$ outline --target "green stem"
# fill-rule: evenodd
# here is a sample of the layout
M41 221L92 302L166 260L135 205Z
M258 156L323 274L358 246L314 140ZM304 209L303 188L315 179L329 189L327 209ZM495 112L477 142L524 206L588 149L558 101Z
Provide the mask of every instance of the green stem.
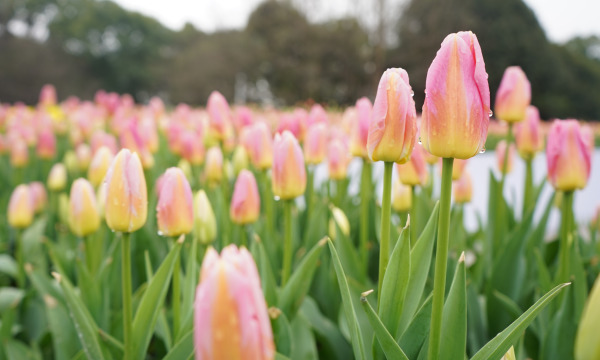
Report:
M266 219L267 231L266 231L268 239L269 242L273 237L274 228L273 213L273 208L274 202L271 186L268 175L268 169L261 172L263 178L264 194L264 198Z
M292 241L292 211L293 199L289 200L284 200L284 253L281 284L282 288L287 282L291 274L293 246Z
M529 210L533 201L533 178L532 163L532 159L525 160L526 166L524 193L523 204L522 215L522 219L524 219L528 210Z
M572 213L573 209L573 199L574 191L565 191L563 195L561 227L560 248L559 281L562 283L568 282L570 277L570 251L572 242L570 237Z
M313 205L314 183L314 173L313 169L311 165L307 165L306 167L307 179L307 183L305 195L306 199L306 216L305 214L306 222L306 226L310 220L310 216Z
M24 265L23 243L22 242L22 230L18 229L16 230L15 249L17 262L18 266L17 273L17 284L20 289L25 289L26 279Z
M123 233L122 238L122 283L123 317L124 349L124 360L131 360L133 355L132 323L132 295L131 272L131 262L130 239L130 233Z
M440 358L439 354L442 320L443 307L444 303L447 262L450 219L450 206L452 186L452 178L453 158L443 158L441 193L440 198L440 209L438 225L438 235L437 242L433 296L432 313L431 317L430 336L428 360L436 360Z
M416 215L417 202L416 197L416 186L411 186L411 197L410 220L410 241L411 247L414 246L417 240L417 236Z
M175 260L172 283L172 298L173 320L173 339L177 340L180 327L180 312L181 298L180 281L181 257L178 255ZM172 241L174 247L176 243L177 239L175 236Z
M368 267L368 233L369 205L371 189L370 183L371 177L371 163L364 158L361 176L361 206L360 229L360 237L359 242L361 263L365 272L365 274Z
M512 139L512 135L513 125L512 123L508 123L508 129L506 137L506 147L505 152L503 157L504 159L502 166L501 172L500 193L502 197L503 195L503 188L505 181L507 171L508 167L508 163L507 158L508 160L509 149Z
M383 280L389 259L390 237L390 229L391 199L391 189L393 162L384 162L384 179L382 203L381 218L381 229L380 250L379 267L378 290L378 308L379 310Z
M246 230L243 224L239 226L240 234L240 246L244 246L244 247L248 248L248 242Z

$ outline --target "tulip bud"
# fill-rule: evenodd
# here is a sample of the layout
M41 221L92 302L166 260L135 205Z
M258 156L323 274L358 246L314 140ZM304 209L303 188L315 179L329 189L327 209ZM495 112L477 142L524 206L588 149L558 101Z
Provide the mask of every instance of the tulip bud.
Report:
M600 359L600 341L598 341L598 335L600 331L600 276L598 276L591 291L584 308L578 328L575 343L575 360L595 360Z
M54 164L49 173L47 181L48 190L57 192L61 191L65 188L67 179L67 170L64 164L60 163Z
M460 179L467 164L467 160L459 159L455 159L454 162L452 174L452 180L454 181Z
M396 166L399 178L402 183L406 185L415 186L417 185L422 186L426 184L428 179L428 172L425 160L425 152L421 145L416 144L413 150L409 161L404 164L397 164Z
M14 189L9 202L8 211L8 222L11 227L19 229L23 229L28 227L32 223L34 215L34 206L31 192L28 186L24 184L21 184Z
M204 145L203 141L199 140L197 135L195 133L188 131L181 133L180 140L181 152L181 156L185 159L190 163L194 165L201 165L204 161Z
M76 236L83 237L93 233L100 227L100 218L97 207L95 194L92 186L86 179L80 178L73 182L70 194L69 219L68 223L71 230Z
M249 171L244 169L240 172L235 184L231 202L230 212L230 216L233 222L237 224L243 225L256 222L260 214L260 198L256 181L254 175Z
M104 219L105 215L105 211L107 188L107 184L103 181L99 186L96 193L96 201L99 215L101 219Z
M88 169L87 177L90 182L94 187L98 187L102 183L110 165L114 157L112 152L108 147L102 146L98 150L94 155Z
M557 120L552 125L549 132L546 151L548 172L550 182L556 190L566 191L570 191L578 189L582 189L586 186L590 175L591 167L591 160L593 148L593 138L590 132L581 128L579 124L576 120Z
M454 201L457 203L467 203L471 201L472 197L472 180L470 175L468 171L464 171L462 175L458 180L453 183Z
M12 142L10 146L10 162L13 167L17 168L21 168L26 166L29 162L29 151L26 141L19 139Z
M222 152L220 148L215 146L208 149L206 156L205 173L207 181L211 183L220 183L222 179L223 175L223 156Z
M177 167L182 170L188 182L191 182L193 178L193 174L191 166L189 162L184 159L182 159L178 162Z
M534 106L530 106L527 108L525 120L521 123L516 124L515 129L515 141L518 152L521 157L526 160L530 160L534 158L535 154L539 151L543 149L544 143L544 139L541 133L540 118L538 109Z
M56 139L51 129L43 129L39 134L37 144L36 151L39 157L43 159L51 159L55 157L56 151Z
M417 129L415 104L412 97L413 93L407 72L403 69L393 68L385 71L380 80L372 112L372 119L369 125L367 147L370 159L374 161L381 161L403 163L407 162L414 146Z
M258 122L245 128L241 140L249 156L253 166L258 170L264 170L269 168L272 166L273 156L273 146L271 132L266 123L262 122Z
M105 206L105 216L108 227L114 231L129 232L134 232L143 226L146 222L148 205L146 181L144 175L141 163L137 153L133 153L127 149L122 149L117 155L113 161L107 173L105 180L107 186L106 190L107 194Z
M56 104L57 102L57 97L56 90L54 86L50 84L47 84L42 87L39 97L39 101L40 105L45 106L51 106Z
M71 174L75 174L79 169L78 161L75 152L74 152L70 150L65 153L63 161L64 165L65 164L67 171Z
M240 145L235 148L235 150L233 154L232 163L234 171L234 175L238 175L243 169L247 169L249 165L248 160L248 155L244 147Z
M229 245L223 249L220 256L213 248L209 248L203 260L200 283L197 289L194 307L194 346L197 360L219 359L238 360L245 359L268 360L274 359L275 351L273 335L265 301L261 288L259 275L251 254L244 248L239 249L234 245Z
M324 122L319 122L310 127L307 132L304 144L304 156L306 163L315 165L320 163L324 160L327 153L327 126Z
M348 147L345 142L340 139L334 139L329 143L328 158L328 162L329 178L332 180L341 180L347 178L347 171L349 163L351 159L349 155Z
M392 208L397 212L404 212L409 211L412 207L412 187L401 183L400 181L396 181L393 187L392 202Z
M507 353L499 360L516 360L515 351L514 353L514 348L515 347L511 346Z
M444 158L451 158L468 159L483 150L487 136L490 112L490 92L481 49L476 36L471 32L461 32L447 35L428 70L426 82L426 95L422 113L421 139L425 149L433 155Z
M350 232L350 226L348 218L342 210L334 206L331 208L332 216L329 221L329 237L335 241L336 235L336 223L340 230L345 236L349 236Z
M217 224L215 215L209 200L204 190L200 190L196 194L194 198L194 236L201 244L209 244L215 240L217 232Z
M507 171L504 173L510 173L512 169L514 155L515 151L515 147L513 143L511 143L508 149L508 154L506 150L507 145L505 140L501 140L497 145L495 150L497 163L498 168L500 172ZM506 167L504 166L505 156L507 162Z
M274 195L282 199L293 199L303 194L306 188L306 171L302 151L295 137L289 131L284 131L282 135L276 134L273 148L274 156L272 170L272 187Z
M225 138L226 127L230 124L231 111L228 103L224 96L219 91L213 91L208 98L207 107L207 111L210 117L210 129L211 133L221 140Z
M91 162L92 156L90 147L87 144L83 143L78 145L75 151L78 167L81 171L86 171L88 168Z
M527 108L530 104L531 100L531 87L530 83L522 69L518 66L511 66L506 69L496 95L495 106L496 117L510 123L522 121L525 117Z
M174 237L191 232L193 227L194 216L193 209L193 198L191 188L182 170L176 167L170 167L166 172L161 186L156 209L157 215L157 222L159 231L159 235Z
M373 108L371 102L368 98L364 97L357 101L355 106L357 115L351 130L350 149L352 156L362 157L364 159L368 159L367 144L369 128L369 124L372 116L372 112Z
M63 224L68 224L70 215L68 214L70 213L69 206L70 208L69 196L65 193L61 193L59 194L58 205L58 210L60 222Z
M34 213L40 213L45 207L47 203L47 195L46 190L44 186L41 182L35 182L29 183L29 188L31 193L34 209Z

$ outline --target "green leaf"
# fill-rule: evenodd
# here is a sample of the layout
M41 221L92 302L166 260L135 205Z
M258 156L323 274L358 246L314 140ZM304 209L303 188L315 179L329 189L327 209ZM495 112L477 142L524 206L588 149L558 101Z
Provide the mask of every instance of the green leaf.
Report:
M290 359L318 359L316 343L312 329L307 319L300 314L297 314L290 324L292 333L293 345Z
M565 283L557 286L540 299L516 320L490 341L470 359L473 360L477 360L500 359L509 349L515 342L527 327L535 318L563 288L571 284L569 283Z
M36 360L41 358L40 354L32 349L32 348L19 341L13 339L9 339L3 344L5 352L8 360Z
M372 327L373 327L375 334L383 351L388 359L402 359L408 360L408 358L392 336L388 331L369 303L366 296L373 291L371 289L370 291L363 293L361 297L361 301L364 310L367 315Z
M4 313L7 309L13 309L17 307L23 298L25 294L24 290L18 288L8 287L2 287L0 290L0 314Z
M155 274L150 281L141 299L133 321L133 336L134 358L140 359L144 358L146 351L155 328L156 322L168 289L173 271L175 260L179 255L182 243L182 239L180 239L171 250Z
M441 335L440 354L449 359L462 359L465 357L467 334L467 315L466 280L464 258L464 253L462 253L457 265L454 277L448 295L444 304Z
M314 274L319 262L319 258L327 240L324 238L316 244L306 256L302 260L293 273L288 282L282 290L279 297L279 307L286 315L289 319L293 319L297 311L300 307L309 289L313 279Z
M277 293L277 289L275 277L270 261L269 257L263 243L260 238L257 237L251 246L255 247L259 258L256 260L261 280L262 289L268 306L274 306L278 302Z
M430 294L414 317L412 321L400 339L399 344L407 356L411 359L416 359L418 356L423 344L428 337L430 327L432 307L432 297Z
M275 344L278 351L287 356L291 356L293 349L294 345L294 341L290 324L285 314L280 311L275 311L275 316L271 319L271 323L273 331Z
M55 359L60 360L67 360L73 358L81 348L78 341L76 340L77 334L72 322L66 309L59 301L51 296L46 294L44 297L44 302L46 306L46 315L50 331L52 335L52 339Z
M359 360L364 360L366 357L362 335L358 322L356 314L353 306L347 279L345 274L335 247L329 239L328 243L332 256L332 258L338 281L339 286L342 297L342 302L351 337L351 341L355 357Z
M17 264L15 260L10 256L7 254L0 254L0 273L2 273L11 276L12 278L16 278L18 270L17 269Z
M482 309L477 291L477 287L472 281L467 288L467 301L468 305L467 309L468 321L467 331L468 341L468 349L470 354L476 353L485 343L488 337L487 332L487 327L485 323L485 313Z
M193 318L193 306L197 287L199 279L199 274L197 258L198 245L198 241L192 240L191 250L188 255L186 263L186 268L185 277L183 281L183 298L182 311L184 316L177 334L188 333L186 332L192 328L187 328L192 322L187 320Z
M191 358L194 354L194 335L193 330L180 337L180 339L166 355L162 360L183 360Z
M67 278L57 273L53 273L53 275L60 285L63 291L68 308L72 319L75 325L79 339L87 357L90 359L104 359L101 347L97 336L98 332L98 328L89 312L83 303L83 301L76 295L73 287Z

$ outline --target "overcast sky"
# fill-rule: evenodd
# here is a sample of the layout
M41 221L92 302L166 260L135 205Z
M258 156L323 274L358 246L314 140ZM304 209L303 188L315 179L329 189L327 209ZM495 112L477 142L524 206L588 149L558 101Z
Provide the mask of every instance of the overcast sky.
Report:
M220 29L242 28L246 23L249 14L262 0L116 0L112 0L131 10L137 11L156 18L170 28L178 30L187 22L193 23L197 28L208 32ZM545 30L549 39L555 42L563 42L575 36L600 35L600 22L598 18L600 11L600 1L596 0L524 0L534 11ZM294 3L304 3L308 7L313 9L311 20L318 21L328 17L337 17L349 14L364 13L369 9L357 9L358 0L303 0Z

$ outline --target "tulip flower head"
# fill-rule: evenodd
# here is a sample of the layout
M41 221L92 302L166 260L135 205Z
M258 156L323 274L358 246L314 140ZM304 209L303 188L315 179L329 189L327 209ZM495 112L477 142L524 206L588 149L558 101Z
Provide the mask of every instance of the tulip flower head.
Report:
M13 167L18 168L22 168L26 166L29 162L29 150L26 142L20 138L11 142L10 149L10 162Z
M86 179L80 178L73 182L71 189L70 195L68 224L71 230L76 236L83 237L93 233L100 227L100 217L96 201L96 196L92 186Z
M211 133L221 140L225 138L225 133L231 121L231 111L228 103L224 96L219 91L213 91L209 96L207 104L207 109L210 119L210 127Z
M156 209L157 215L157 222L160 235L174 237L191 232L193 227L194 215L192 190L184 173L180 168L174 167L170 167L165 173L161 186Z
M422 113L422 125L420 131L420 135L424 148L433 155L444 158L467 159L474 156L483 150L487 136L490 112L490 97L488 81L482 54L477 38L472 32L459 32L447 36L428 70L426 82L426 95Z
M35 181L29 184L30 192L31 192L34 209L34 211L36 214L41 212L45 207L47 203L47 199L48 199L45 187L44 187L43 183Z
M247 152L253 166L259 170L264 170L269 168L272 166L273 156L273 145L271 132L267 124L263 122L256 122L256 123L244 129L241 141Z
M89 166L88 170L87 177L90 182L94 187L98 187L102 183L107 172L111 164L114 157L113 153L108 147L102 146L97 150L92 159Z
M500 172L506 171L506 173L510 173L512 169L513 164L513 160L515 153L515 148L514 143L511 143L508 149L508 154L506 150L507 145L505 140L501 140L497 145L495 150L498 168ZM506 167L504 164L505 160L507 162Z
M28 186L23 183L15 188L10 198L8 209L8 222L11 227L18 229L23 229L28 227L32 223L34 215L34 206L31 192Z
M181 156L188 161L191 165L201 165L204 161L204 153L205 151L203 141L200 141L197 135L193 132L189 131L184 131L180 136Z
M274 195L282 199L293 199L303 194L306 188L306 171L302 151L295 137L289 131L284 131L282 135L276 134L273 148L274 156L272 170L272 187Z
M230 211L230 216L233 222L237 224L243 225L256 222L260 214L260 198L256 181L254 175L248 170L245 169L240 172L236 181L232 197Z
M548 172L548 176L551 183L555 189L563 191L570 191L578 189L582 189L586 186L590 175L591 167L591 160L593 148L593 138L588 130L580 126L578 120L556 120L551 127L548 136L546 152Z
M515 127L515 141L518 152L521 157L526 160L532 160L536 153L543 149L544 143L544 139L541 133L540 117L538 109L534 106L528 106L526 113L525 119L522 123L517 123Z
M327 154L327 149L328 131L326 123L322 122L317 122L308 129L304 144L304 157L307 164L315 165L321 163L325 158Z
M595 360L600 358L600 343L598 340L598 334L600 331L600 276L598 276L595 282L588 298L581 317L575 341L575 359L580 360Z
M459 159L455 159L452 174L452 180L455 181L459 179L462 175L467 164L467 160Z
M369 125L367 144L368 154L372 161L379 161L403 163L408 161L415 143L417 128L417 118L412 88L409 84L409 78L407 72L400 68L392 68L385 71L380 80L372 112L372 119Z
M90 147L87 144L83 143L77 146L75 152L77 163L79 170L83 171L87 170L90 164L92 159L92 155Z
M530 83L522 69L518 66L511 66L506 69L496 95L495 106L496 117L510 123L519 122L525 119L527 108L530 104L531 100L531 87Z
M137 230L145 224L147 217L147 209L148 205L146 181L144 175L141 163L137 153L133 153L127 149L122 149L117 155L113 161L107 173L105 180L107 187L106 192L107 194L105 206L105 217L108 227L115 231L128 232L132 232Z
M397 212L404 212L409 211L412 207L412 187L401 183L400 181L396 181L393 187L392 200L392 208Z
M472 180L469 172L465 170L462 174L460 178L453 183L453 189L454 201L459 204L463 203L467 203L471 201L473 189L472 184Z
M426 184L428 179L428 174L427 165L425 159L425 152L421 145L416 144L412 152L410 160L404 164L396 164L399 179L403 184L413 186L422 186Z
M249 167L248 154L246 150L243 146L239 145L235 149L232 158L232 162L234 174L237 176L243 169L247 169Z
M202 265L200 283L197 289L194 307L194 343L196 360L239 360L243 359L270 360L275 356L274 341L266 304L261 288L259 275L251 254L244 248L239 249L234 245L228 245L220 255L212 248L208 249Z
M348 166L351 159L350 157L347 143L340 139L335 138L331 141L329 145L328 154L328 164L329 178L332 180L341 180L347 178Z
M361 157L364 159L368 159L367 144L369 128L369 124L372 116L372 110L373 108L371 102L368 98L364 97L356 101L356 117L351 131L350 148L351 154L354 156Z
M204 190L200 190L194 197L194 229L193 229L195 238L203 244L209 244L215 240L217 232L217 224L215 215L209 200Z
M43 129L39 134L37 144L36 151L39 157L43 159L51 159L55 157L56 151L56 139L54 134L51 129Z
M206 178L209 183L216 184L221 182L223 175L223 154L220 147L214 146L208 149L206 157L205 172Z
M349 236L350 232L350 224L348 219L344 212L340 209L334 206L331 210L333 216L330 218L328 226L329 226L329 236L332 240L336 240L336 225L345 236Z
M67 170L64 164L60 163L55 163L52 167L49 173L47 181L48 190L57 192L61 191L65 188L67 179Z

